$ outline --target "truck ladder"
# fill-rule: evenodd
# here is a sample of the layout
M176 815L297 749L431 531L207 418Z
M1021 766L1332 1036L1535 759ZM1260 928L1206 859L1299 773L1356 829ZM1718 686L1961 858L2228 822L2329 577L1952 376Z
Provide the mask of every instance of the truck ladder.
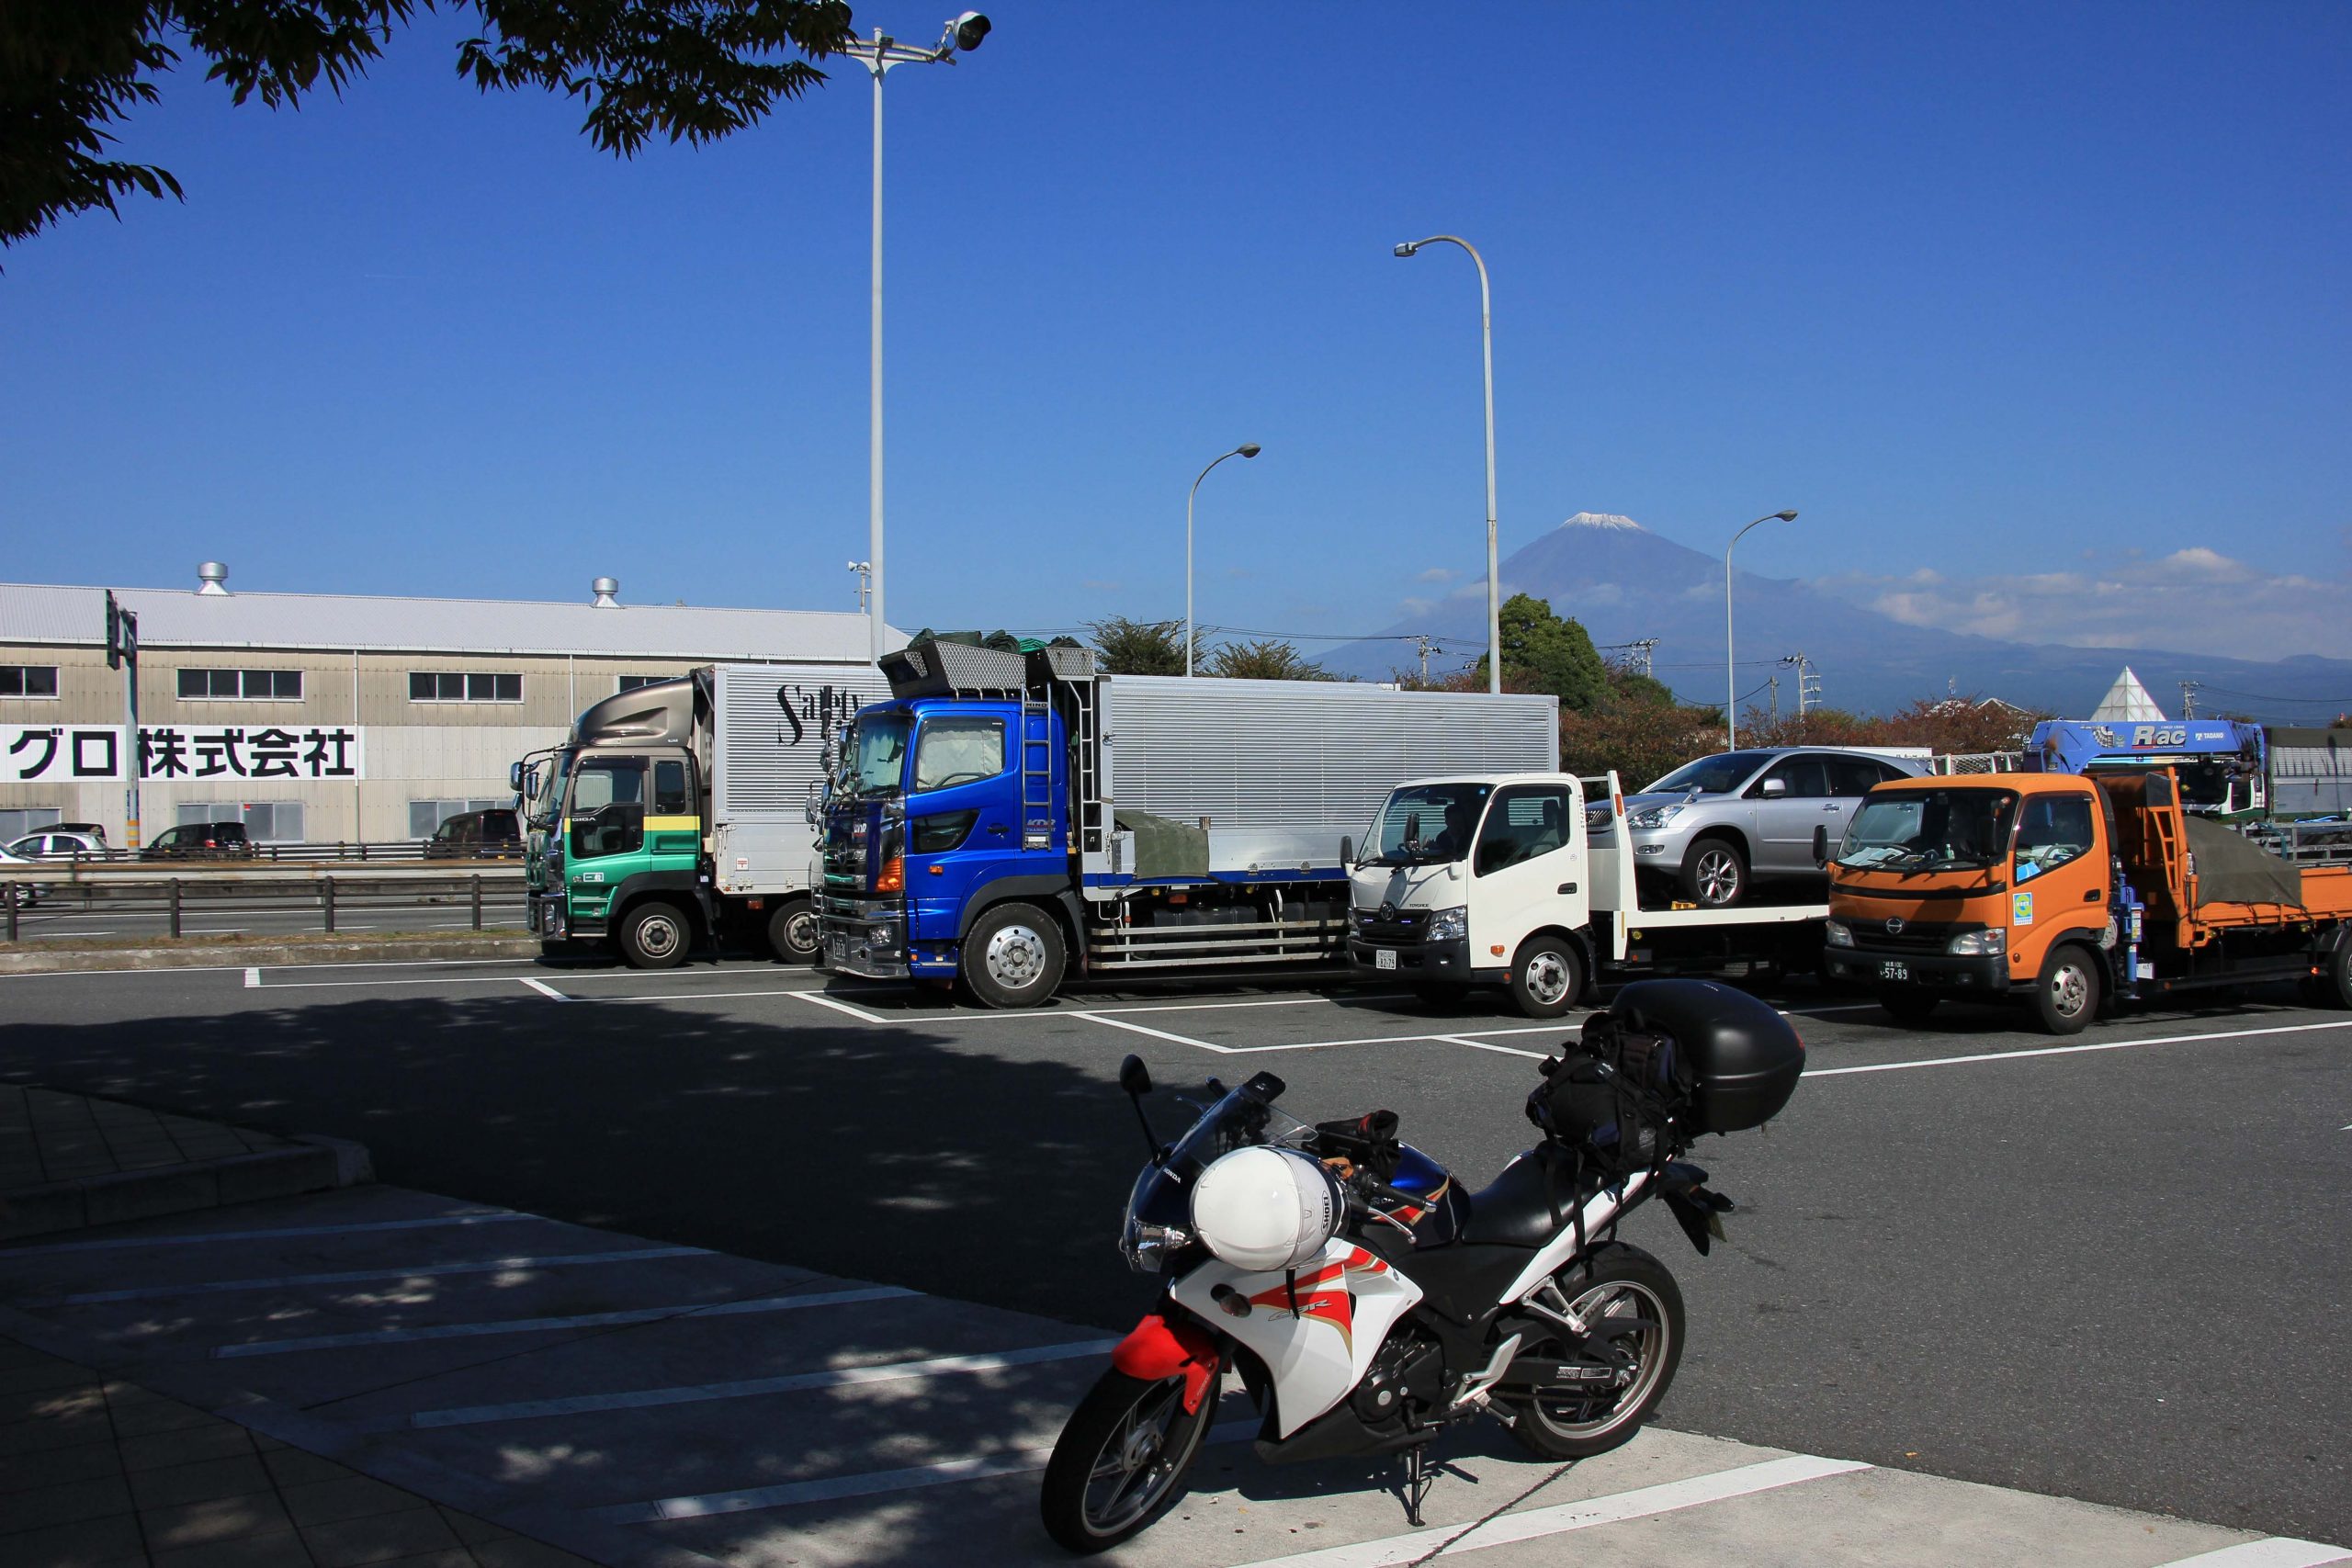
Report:
M1104 846L1105 828L1100 774L1099 720L1096 682L1070 682L1067 688L1072 694L1075 722L1075 789L1081 852L1101 852Z
M1049 703L1032 695L1023 695L1021 724L1021 779L1024 849L1042 849L1051 847L1054 810L1052 792L1053 753Z

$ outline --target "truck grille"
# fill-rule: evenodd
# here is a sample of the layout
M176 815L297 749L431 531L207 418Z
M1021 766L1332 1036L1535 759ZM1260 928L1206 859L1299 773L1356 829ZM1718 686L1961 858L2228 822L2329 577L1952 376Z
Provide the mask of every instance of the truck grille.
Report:
M1854 936L1857 946L1883 951L1942 952L1954 935L1983 930L1981 925L1903 920L1900 931L1890 931L1886 920L1848 919L1844 921Z
M1427 910L1396 910L1385 918L1378 911L1357 910L1352 912L1355 933L1360 940L1370 944L1387 946L1414 946L1422 942L1428 917Z

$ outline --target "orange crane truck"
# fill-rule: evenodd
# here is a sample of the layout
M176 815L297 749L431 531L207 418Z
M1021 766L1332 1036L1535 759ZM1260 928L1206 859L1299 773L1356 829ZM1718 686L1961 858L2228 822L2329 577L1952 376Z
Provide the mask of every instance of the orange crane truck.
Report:
M2071 1035L2116 1002L2294 978L2312 1004L2352 1009L2352 863L2297 865L2225 825L2184 809L2173 769L2134 773L2011 773L1903 778L1871 788L1834 851L1821 831L1815 843L1831 875L1825 955L1827 975L1871 989L1898 1021L1920 1023L1944 1000L2024 1003L2047 1032Z

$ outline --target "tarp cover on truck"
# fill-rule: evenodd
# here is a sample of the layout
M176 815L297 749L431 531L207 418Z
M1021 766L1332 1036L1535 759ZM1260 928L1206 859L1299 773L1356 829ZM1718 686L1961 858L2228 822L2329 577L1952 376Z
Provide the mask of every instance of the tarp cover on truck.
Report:
M1140 878L1189 877L1208 878L1210 856L1208 834L1204 829L1167 818L1132 809L1114 809L1114 829L1134 834L1135 863L1130 874Z
M2300 908L2305 904L2300 870L2222 823L2192 814L2184 817L2188 849L2193 856L2198 880L2198 907L2216 904L2276 904Z

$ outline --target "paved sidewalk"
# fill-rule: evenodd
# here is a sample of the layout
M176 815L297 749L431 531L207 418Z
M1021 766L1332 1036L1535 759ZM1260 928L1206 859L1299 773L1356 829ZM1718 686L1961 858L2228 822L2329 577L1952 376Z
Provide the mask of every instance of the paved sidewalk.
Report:
M365 1149L334 1140L291 1139L90 1096L34 1087L0 1085L0 1241L322 1190L368 1179Z
M340 1464L124 1382L0 1337L0 1562L11 1568L594 1568L585 1560L359 1473Z

